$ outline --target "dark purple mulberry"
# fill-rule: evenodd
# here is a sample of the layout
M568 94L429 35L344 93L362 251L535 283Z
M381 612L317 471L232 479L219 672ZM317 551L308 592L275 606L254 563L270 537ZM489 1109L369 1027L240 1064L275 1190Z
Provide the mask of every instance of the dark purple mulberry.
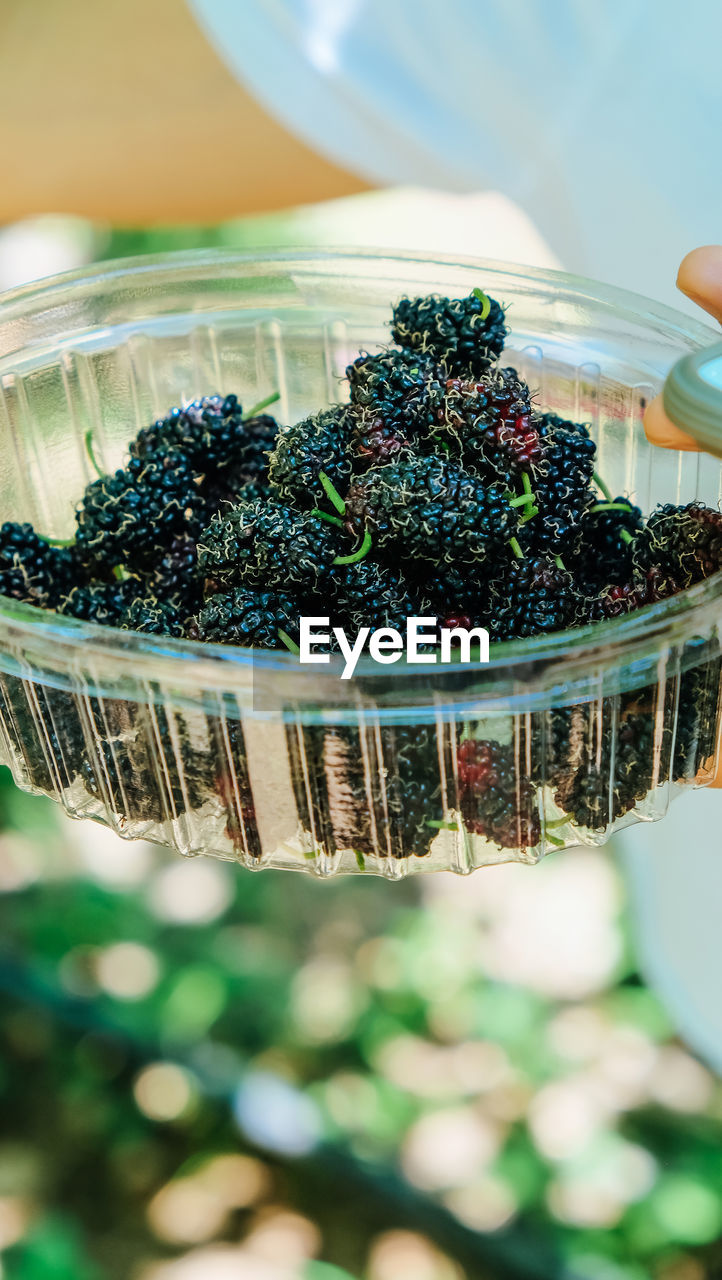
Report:
M498 640L521 639L557 631L576 624L583 615L584 600L576 587L571 574L549 557L515 560L504 574L490 584L489 629L491 638Z
M490 741L470 739L460 744L457 751L457 770L461 811L465 826L471 832L483 836L503 848L533 848L538 844L541 832L535 789L516 762L513 747Z
M346 504L346 518L353 529L370 532L375 550L381 557L412 565L417 560L463 568L477 565L502 552L517 528L518 516L509 506L502 485L486 486L457 466L437 457L427 457L373 469L356 481L349 491Z
M479 375L493 363L501 353L508 332L502 307L494 300L475 290L467 298L451 299L434 295L416 298L402 298L393 310L392 335L400 347L426 355L438 364L444 363L450 375Z
M269 479L272 495L276 501L306 509L317 506L326 501L325 491L319 478L321 473L327 476L341 496L345 493L352 468L348 448L352 421L347 407L336 406L280 430L269 464Z
M310 514L290 511L274 502L242 503L214 517L198 542L199 569L205 576L230 586L246 586L254 589L314 592L339 553L340 541L333 528Z
M643 571L655 567L665 570L685 588L705 579L722 568L722 514L699 503L692 503L679 507L669 504L657 507L647 520L646 528L634 541L634 564Z
M72 548L54 546L37 534L29 523L5 522L0 528L0 594L28 603L50 608L55 607L82 575L77 558Z
M252 480L265 473L267 466L267 453L272 448L278 428L274 419L268 415L259 415L251 419L244 419L242 407L235 395L212 395L196 400L182 408L173 408L167 416L140 432L130 446L131 457L142 458L179 452L205 476L230 468L239 476Z
M125 611L121 614L117 625L122 629L135 631L158 636L182 637L185 633L183 620L177 607L170 603L161 601L151 597L140 597L135 599Z
M533 468L530 484L535 496L535 504L528 512L537 511L520 530L519 541L527 554L547 552L555 556L571 557L581 538L581 517L599 500L592 488L596 447L585 426L564 420L551 413L539 414L533 413L531 425L538 431L541 453Z
M88 487L78 508L76 546L85 563L107 570L121 563L132 569L142 569L154 565L178 536L197 538L208 517L207 501L202 491L202 478L180 453L164 453L143 458L132 458L126 468L92 482Z
M202 608L191 630L193 638L209 642L268 648L280 648L279 630L283 629L294 641L298 640L298 620L305 608L292 596L283 592L251 591L242 587L229 592L213 595Z
M458 377L447 379L432 436L433 445L448 448L453 455L461 458L464 466L484 476L506 482L509 488L516 491L521 471L530 472L543 454L538 430L531 418L532 411L530 390L512 368L489 370L476 379L468 381Z

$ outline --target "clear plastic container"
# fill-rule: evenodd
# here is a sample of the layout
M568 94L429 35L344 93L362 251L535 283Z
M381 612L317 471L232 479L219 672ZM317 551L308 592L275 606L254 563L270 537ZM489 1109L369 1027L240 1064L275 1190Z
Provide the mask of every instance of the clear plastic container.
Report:
M338 667L300 667L295 657L121 633L5 601L0 612L0 749L19 786L55 797L71 816L97 819L127 838L144 837L189 854L207 853L259 867L402 876L412 871L450 869L458 872L509 859L532 862L559 846L602 843L620 825L662 817L676 789L709 781L719 747L722 574L671 600L591 628L495 646L489 666L432 668L360 665L353 682L340 681ZM17 290L0 302L0 508L4 519L30 519L41 532L60 537L72 534L74 504L91 478L83 439L92 427L96 451L107 470L121 464L131 435L169 407L203 393L236 391L248 405L279 389L279 419L287 422L343 397L343 369L358 351L387 342L390 304L403 293L464 295L478 284L507 305L512 337L504 361L514 363L537 391L539 405L591 423L598 446L598 469L615 493L628 492L647 511L659 501L719 503L722 473L718 460L651 449L641 427L642 409L675 359L712 339L711 329L641 298L572 277L481 262L342 252L265 255L201 252L110 264ZM489 743L499 778L497 790L460 783L460 749L469 738Z

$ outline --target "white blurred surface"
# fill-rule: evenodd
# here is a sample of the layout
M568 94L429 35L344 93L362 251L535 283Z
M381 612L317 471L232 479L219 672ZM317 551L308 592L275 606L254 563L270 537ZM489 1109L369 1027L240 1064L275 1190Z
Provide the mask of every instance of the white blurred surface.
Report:
M619 835L615 843L629 884L635 929L635 942L643 974L659 993L680 1034L696 1052L704 1056L717 1072L722 1072L722 930L719 923L722 910L722 793L702 790L678 798L661 824L641 825Z
M92 225L83 219L64 216L49 215L34 218L0 228L0 290L5 290L50 275L82 266L93 259L97 250L98 236Z
M246 218L236 224L245 244L271 245L278 243L375 247L439 253L454 256L490 257L540 267L559 268L563 265L526 213L508 197L496 191L465 194L448 194L416 187L399 187L380 191L374 191L268 216Z

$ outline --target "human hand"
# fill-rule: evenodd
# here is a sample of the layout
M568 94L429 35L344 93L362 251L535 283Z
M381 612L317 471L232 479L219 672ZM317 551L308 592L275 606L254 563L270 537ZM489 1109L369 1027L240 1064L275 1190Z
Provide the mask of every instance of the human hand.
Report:
M722 324L722 246L706 246L693 250L682 260L677 279L678 288ZM651 443L663 447L686 451L701 451L701 446L672 422L665 413L661 394L648 405L644 419L645 432Z
M694 250L685 257L678 272L677 284L681 291L722 323L722 246L706 246ZM697 442L679 429L665 414L661 394L651 402L646 411L644 421L645 431L650 442L658 446L686 451L701 451ZM717 750L717 760L713 778L709 785L722 789L722 725ZM714 762L708 762L707 769L713 766Z

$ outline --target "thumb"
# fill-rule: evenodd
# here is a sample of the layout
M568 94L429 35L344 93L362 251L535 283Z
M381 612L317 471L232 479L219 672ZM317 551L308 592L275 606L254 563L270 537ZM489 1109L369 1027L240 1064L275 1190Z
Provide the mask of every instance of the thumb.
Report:
M722 246L706 246L695 249L684 258L680 266L677 279L678 288L722 324Z
M664 410L662 396L658 395L650 402L645 411L644 418L644 427L647 437L651 443L659 447L684 451L701 452L701 447L692 437L686 434L669 419Z
M722 789L722 725L720 731L720 740L718 743L716 756L705 762L699 776L699 781L706 785L716 789Z
M683 260L678 271L677 284L680 290L722 324L722 246L705 246L693 250ZM650 442L658 446L689 451L700 451L700 446L671 422L664 411L662 397L658 396L649 404L644 417L644 428Z

